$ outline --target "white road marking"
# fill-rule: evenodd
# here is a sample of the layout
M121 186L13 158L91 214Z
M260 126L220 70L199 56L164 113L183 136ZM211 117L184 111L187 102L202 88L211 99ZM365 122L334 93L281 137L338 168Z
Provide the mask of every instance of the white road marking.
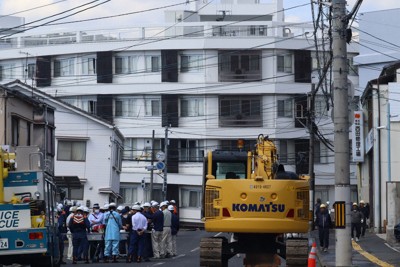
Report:
M180 254L178 255L173 257L173 259L175 259L180 258L185 256L185 254Z
M400 253L400 250L397 249L391 246L387 243L385 243L386 246L395 251Z
M190 252L194 252L200 249L200 247L196 247L196 248L191 250Z
M161 262L157 263L152 265L153 266L157 266L165 264L165 262Z
M223 233L221 232L220 232L216 234L215 233L214 237L217 237Z

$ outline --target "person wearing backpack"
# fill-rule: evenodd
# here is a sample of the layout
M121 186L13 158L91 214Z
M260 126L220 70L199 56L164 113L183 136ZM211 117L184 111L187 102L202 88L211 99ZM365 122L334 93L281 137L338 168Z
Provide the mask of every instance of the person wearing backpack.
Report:
M83 208L82 206L77 208L76 213L70 218L68 226L72 234L73 252L73 264L77 264L79 250L80 246L88 242L87 237L87 232L90 231L90 223L88 219L89 218L85 218L84 213L84 206ZM90 263L86 257L86 263Z
M119 251L120 231L122 228L122 220L120 214L116 210L116 203L109 203L109 211L105 213L104 218L106 226L105 235L105 241L104 262L107 263L109 262L109 257L110 259L112 255L112 262L115 263L117 262L117 256L119 255Z

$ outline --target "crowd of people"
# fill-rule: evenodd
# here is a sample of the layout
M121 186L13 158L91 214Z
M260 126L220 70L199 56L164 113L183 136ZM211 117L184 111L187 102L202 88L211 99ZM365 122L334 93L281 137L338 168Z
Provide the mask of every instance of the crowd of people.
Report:
M126 206L118 206L114 203L106 204L102 207L97 203L92 206L91 211L88 207L80 206L72 206L72 203L62 204L57 204L58 216L59 248L60 252L60 263L65 265L64 256L64 241L68 240L68 247L67 258L74 264L81 260L88 264L91 258L93 261L116 262L124 256L126 256L126 262L134 262L149 261L151 259L169 258L177 255L176 243L176 239L179 229L179 220L176 202L173 200L159 203L154 201L142 203L136 202L132 207ZM101 240L91 244L88 240L88 233L97 233L102 235ZM126 239L122 237L120 236L127 236ZM128 233L123 235L120 233Z
M325 252L329 251L328 250L329 244L329 229L334 227L331 216L330 217L329 202L326 204L321 203L321 199L317 199L315 206L315 226L317 227L319 234L319 240L321 249ZM360 237L364 237L366 230L368 226L367 221L369 218L370 213L369 206L364 200L360 200L359 204L355 202L352 204L351 221L351 240L358 242Z

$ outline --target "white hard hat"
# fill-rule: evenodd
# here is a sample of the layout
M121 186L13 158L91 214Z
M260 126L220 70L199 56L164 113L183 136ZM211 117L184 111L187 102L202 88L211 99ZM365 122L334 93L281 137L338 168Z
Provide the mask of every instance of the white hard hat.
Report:
M360 200L360 204L365 204L365 201L364 200Z
M116 203L113 202L109 204L109 207L116 207Z
M326 208L326 205L325 204L321 204L320 207L321 208Z
M168 204L164 201L160 203L160 207L167 206Z
M132 208L134 210L140 211L141 209L142 208L138 205L133 205Z
M152 205L148 202L145 202L143 205L143 207L149 207Z
M72 206L70 209L71 212L75 212L77 209L77 207L76 206Z
M64 208L63 204L59 203L57 206L57 210L60 211Z
M84 211L84 207L82 206L80 206L75 210L80 211Z
M109 209L109 204L105 204L103 207L104 211L105 210Z
M125 208L121 205L117 207L117 210L121 211Z
M159 206L159 203L155 201L152 203L152 207L156 207Z
M84 207L84 212L89 212L89 208L88 207Z
M169 211L174 211L174 206L173 205L169 205L168 208Z
M170 204L171 203L175 204L176 203L175 200L170 200Z

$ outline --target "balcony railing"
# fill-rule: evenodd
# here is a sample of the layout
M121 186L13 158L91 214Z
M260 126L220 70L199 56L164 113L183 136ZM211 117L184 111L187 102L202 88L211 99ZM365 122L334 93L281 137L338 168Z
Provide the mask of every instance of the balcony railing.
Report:
M155 40L182 38L236 38L247 37L262 38L266 36L285 38L299 36L310 30L308 25L266 22L236 22L191 22L189 23L181 23L184 25L166 25L150 27L141 27L118 29L58 32L54 33L34 34L24 33L0 39L0 49L19 48L23 47L42 46L83 43L103 42Z

